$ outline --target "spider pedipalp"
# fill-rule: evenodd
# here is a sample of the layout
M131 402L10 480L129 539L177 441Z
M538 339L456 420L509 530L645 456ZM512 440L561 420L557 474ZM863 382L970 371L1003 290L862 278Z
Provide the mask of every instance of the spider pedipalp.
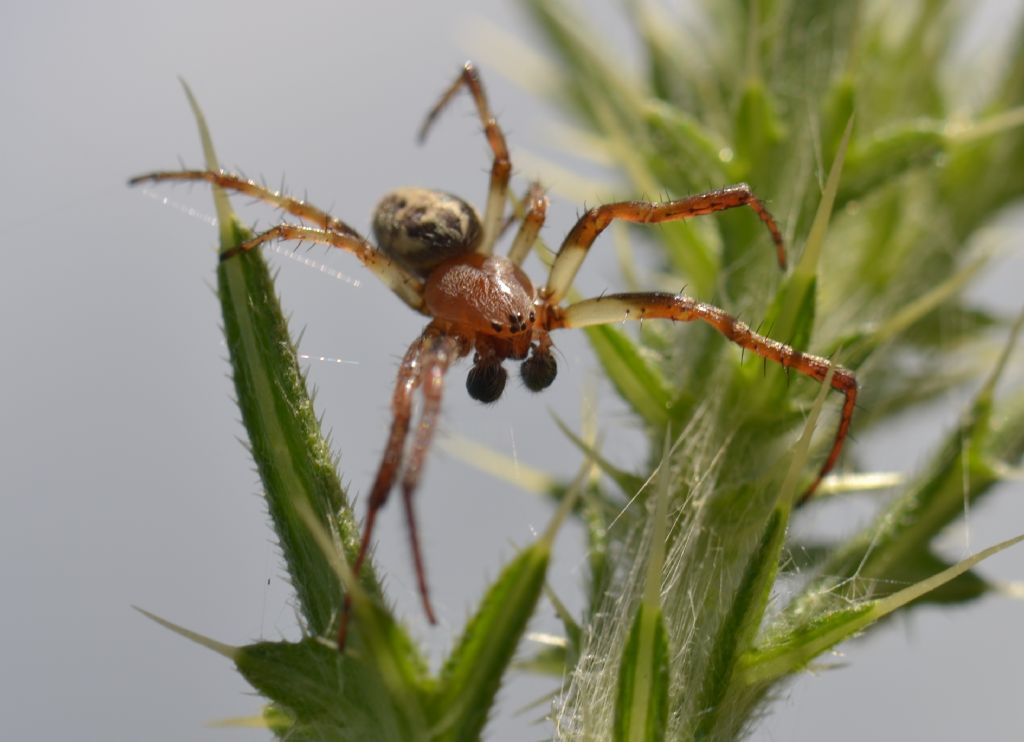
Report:
M499 400L504 390L508 375L500 360L495 358L482 359L477 357L467 376L466 387L470 397L482 403L489 404Z
M525 387L534 392L542 391L553 383L557 374L557 364L550 347L536 345L531 348L529 355L520 366L520 374Z

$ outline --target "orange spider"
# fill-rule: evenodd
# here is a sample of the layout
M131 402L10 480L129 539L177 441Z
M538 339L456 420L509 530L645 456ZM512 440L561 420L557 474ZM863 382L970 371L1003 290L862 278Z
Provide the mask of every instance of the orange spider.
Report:
M653 292L604 295L563 306L562 302L594 240L615 218L640 224L680 220L742 206L751 207L772 235L780 268L786 265L783 238L772 216L745 183L665 202L626 201L594 207L581 216L561 245L544 286L536 289L520 266L534 245L545 218L548 201L539 187L530 187L525 215L506 257L492 254L503 227L512 165L505 138L492 114L478 73L469 61L429 113L418 135L422 141L433 122L463 86L472 94L493 157L487 203L482 221L472 205L454 195L422 188L401 188L383 197L372 218L376 247L344 222L311 205L224 171L196 170L146 173L129 182L202 181L264 201L315 227L282 222L219 256L222 261L273 240L294 240L329 245L350 252L413 309L431 320L403 357L392 399L393 417L383 456L370 492L360 550L352 569L358 574L369 549L376 519L399 476L419 592L428 621L435 623L412 503L440 411L445 374L454 361L474 352L466 386L471 397L487 404L501 397L507 378L504 360L519 360L522 380L531 391L542 391L554 381L557 369L549 334L554 330L656 318L705 322L737 345L822 383L831 369L831 386L846 396L830 453L803 498L809 496L837 461L849 429L857 395L856 379L850 371L761 335L721 309L680 294ZM418 388L423 399L419 422L409 441L414 399ZM346 619L339 621L339 647L344 645Z

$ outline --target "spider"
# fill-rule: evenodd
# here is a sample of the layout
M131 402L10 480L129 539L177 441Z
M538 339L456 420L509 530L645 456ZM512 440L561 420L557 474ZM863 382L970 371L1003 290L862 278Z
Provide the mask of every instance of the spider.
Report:
M359 551L352 570L358 574L368 552L378 514L397 482L401 491L419 594L428 622L436 623L412 504L440 413L445 374L454 362L473 353L466 385L469 396L485 404L497 401L506 386L505 360L521 361L520 374L525 386L536 393L550 386L558 373L550 333L556 330L655 318L705 322L732 342L782 366L822 382L829 378L831 386L846 396L830 452L802 499L806 499L837 462L850 425L857 395L857 382L850 371L761 335L721 309L681 294L653 292L604 295L564 305L563 301L594 240L614 220L642 223L671 222L743 206L751 208L770 232L781 269L787 267L782 235L771 214L745 183L662 202L626 201L599 205L582 215L563 241L543 286L536 288L520 266L533 247L545 219L548 202L540 186L532 185L525 200L525 213L506 257L492 252L503 229L512 166L504 135L492 113L477 69L468 61L428 114L418 133L421 143L436 119L463 87L471 94L493 157L487 201L482 219L470 203L445 192L415 187L400 188L383 197L373 215L374 245L344 222L307 203L225 171L195 170L153 172L135 177L128 182L202 181L264 201L307 224L281 223L220 254L223 261L274 240L294 240L337 247L352 254L411 308L430 320L402 358L391 402L393 417L384 450L369 496ZM423 396L418 425L412 427L416 390ZM346 619L339 621L339 647L344 645Z

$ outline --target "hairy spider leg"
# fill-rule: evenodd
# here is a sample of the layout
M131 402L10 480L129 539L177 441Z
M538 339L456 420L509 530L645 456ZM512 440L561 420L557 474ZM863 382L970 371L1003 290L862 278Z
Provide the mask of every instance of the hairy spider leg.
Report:
M546 195L546 191L543 185L538 181L531 181L523 195L522 199L517 201L511 196L512 206L512 210L505 219L497 236L496 241L502 238L515 222L525 219L528 208L538 197ZM545 199L544 208L545 214L548 204Z
M847 436L855 406L858 390L854 374L843 367L831 364L827 359L805 353L754 332L749 326L715 306L697 301L689 297L664 292L615 294L584 300L552 313L550 329L573 328L655 318L668 319L681 322L700 321L707 323L732 342L778 364L821 382L825 380L831 369L831 387L843 393L845 397L837 430L828 456L814 480L797 501L798 506L811 496L824 477L836 464Z
M517 200L514 195L509 197L513 208L505 219L497 236L496 240L500 240L515 222L523 220L526 216L526 212L533 203L542 196L546 196L546 188L538 181L534 180L529 183L521 199ZM545 212L548 204L545 198L544 208Z
M568 291L587 253L597 236L615 219L639 223L656 223L681 220L743 206L752 208L770 232L775 245L778 263L783 270L786 266L786 255L782 235L774 219L763 204L751 191L748 185L742 183L724 188L665 202L627 201L607 204L590 209L580 218L564 240L552 266L543 296L552 304L558 304Z
M542 186L537 182L531 183L523 201L523 207L525 211L522 222L507 255L508 259L516 265L521 265L532 249L537 239L545 221L548 204L548 199Z
M369 496L366 520L364 522L360 548L352 568L354 574L358 577L369 550L378 512L387 501L396 475L401 467L404 444L409 429L412 412L412 397L420 381L419 362L425 338L421 335L410 345L401 362L392 399L392 422L382 458ZM351 603L350 595L346 594L338 629L338 648L343 651L346 641L347 629Z
M441 408L445 374L452 363L468 353L469 345L457 336L434 332L428 327L421 358L420 385L423 402L419 422L414 431L404 466L401 484L403 503L418 585L424 610L430 623L436 623L435 615L430 601L424 560L422 554L413 504L413 499L434 434Z
M137 185L145 182L184 181L203 181L230 191L241 193L270 204L304 221L312 223L324 229L362 238L358 232L344 222L316 207L278 191L273 191L268 188L242 176L223 171L201 170L185 170L183 171L159 171L136 176L129 180L129 185Z
M483 236L477 251L483 254L491 254L501 229L511 173L511 162L505 137L490 108L479 74L473 64L467 61L459 75L428 113L419 131L418 138L422 142L436 119L447 106L461 87L465 86L473 97L486 138L494 156L491 171L487 202L483 222Z
M223 261L274 239L307 241L339 248L353 254L387 286L413 309L422 311L423 281L377 250L353 228L322 210L305 202L269 189L243 177L221 171L197 170L152 172L129 179L129 185L137 185L144 182L183 181L202 181L261 200L301 219L322 226L322 229L286 224L271 228L236 247L222 252L219 258Z
M280 224L261 233L233 248L223 251L220 255L221 262L273 240L291 240L309 242L326 245L344 250L352 254L382 282L414 310L424 313L423 292L423 281L375 248L367 241L359 236L292 224Z
M431 323L411 345L402 360L392 398L392 422L384 452L369 497L359 552L353 565L353 572L358 576L369 550L378 513L387 501L399 472L403 474L402 485L403 501L417 581L425 613L431 625L437 621L431 604L412 500L440 412L445 372L453 362L468 352L468 345L460 338L442 333ZM411 427L413 399L416 388L421 388L424 399L420 420L415 433L408 458L403 455ZM340 650L345 646L351 598L346 597L339 623L338 644Z

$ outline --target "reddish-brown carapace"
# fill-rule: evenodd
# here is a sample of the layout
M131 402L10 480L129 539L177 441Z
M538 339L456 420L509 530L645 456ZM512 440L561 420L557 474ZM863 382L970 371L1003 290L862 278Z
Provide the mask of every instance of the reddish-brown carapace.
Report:
M504 360L520 361L520 374L527 389L540 392L554 381L557 369L549 333L556 330L647 319L704 322L740 347L822 383L826 380L846 397L830 451L803 497L808 497L837 462L850 426L857 395L856 379L850 371L761 335L721 309L680 294L654 292L615 294L562 304L595 238L614 220L642 223L669 222L743 206L751 208L771 234L780 268L787 266L783 238L772 216L745 183L664 202L628 201L605 204L586 211L561 244L544 285L536 288L520 266L537 240L549 201L536 183L527 192L522 220L506 257L494 254L495 243L505 227L511 166L506 140L491 111L477 69L468 62L429 113L420 131L421 141L437 117L462 87L470 91L493 157L487 201L482 219L467 201L440 191L408 187L388 193L378 204L373 219L376 246L344 222L307 203L224 171L196 170L156 172L135 177L129 182L203 181L262 200L305 223L280 223L221 255L222 261L274 240L293 240L334 246L351 253L414 310L429 318L429 323L404 354L392 398L392 419L382 458L369 495L360 549L352 569L358 573L367 555L378 514L396 485L401 491L420 596L427 619L435 623L412 503L440 413L445 374L454 362L472 353L473 360L466 384L469 395L485 404L499 399L507 382ZM339 617L338 644L344 646L348 611ZM422 396L419 424L412 426L416 392Z

